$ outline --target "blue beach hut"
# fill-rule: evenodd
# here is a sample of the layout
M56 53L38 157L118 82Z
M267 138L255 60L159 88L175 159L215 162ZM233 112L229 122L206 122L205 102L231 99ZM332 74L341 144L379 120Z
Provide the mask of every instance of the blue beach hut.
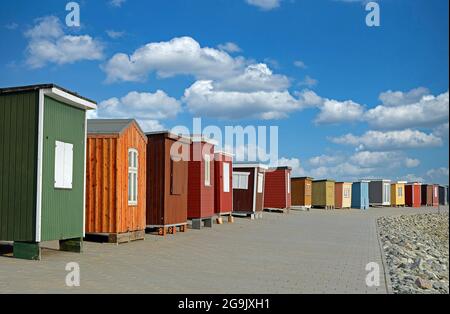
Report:
M369 182L371 181L366 180L362 180L358 182L354 182L352 186L352 208L361 209L365 210L370 208L369 207Z

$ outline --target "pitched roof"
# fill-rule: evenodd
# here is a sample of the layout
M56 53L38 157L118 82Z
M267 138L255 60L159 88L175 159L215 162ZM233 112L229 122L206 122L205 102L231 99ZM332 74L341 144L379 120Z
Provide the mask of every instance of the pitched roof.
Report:
M87 123L87 130L88 134L121 134L136 120L132 119L89 119ZM136 126L137 124L140 130L140 127L136 122ZM141 131L143 134L142 130Z

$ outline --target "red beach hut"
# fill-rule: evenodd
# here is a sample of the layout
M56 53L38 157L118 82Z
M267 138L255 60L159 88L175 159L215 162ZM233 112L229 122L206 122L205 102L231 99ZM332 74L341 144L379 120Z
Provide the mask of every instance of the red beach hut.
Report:
M215 205L215 213L218 217L217 221L220 225L222 221L221 216L228 216L228 221L233 222L232 214L233 208L233 193L232 184L233 162L233 155L228 153L218 151L220 152L215 152L214 165L215 195L214 199Z
M408 207L414 207L416 208L421 207L421 184L417 182L410 182L412 183L407 183L405 186L405 202Z
M291 176L292 168L288 167L278 167L276 168L270 168L266 173L266 178L264 194L264 208L269 211L276 210L274 211L281 210L283 211L291 208Z
M190 159L188 163L188 219L192 220L192 229L200 229L203 221L205 227L212 227L212 221L214 214L214 149L216 145L216 142L202 136L192 136L192 142L190 152Z

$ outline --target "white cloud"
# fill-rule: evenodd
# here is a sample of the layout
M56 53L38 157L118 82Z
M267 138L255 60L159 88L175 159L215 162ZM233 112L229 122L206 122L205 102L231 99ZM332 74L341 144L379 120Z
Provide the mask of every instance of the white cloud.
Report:
M165 78L177 75L191 75L199 79L217 79L238 74L245 67L245 60L241 57L234 58L224 51L206 47L201 47L199 43L190 37L175 38L167 42L150 43L136 50L133 54L129 55L122 53L115 54L103 67L107 75L107 81L111 82L118 81L144 81L150 73L156 72L159 77Z
M114 97L101 102L98 107L97 113L97 117L104 118L133 118L137 119L146 131L149 130L161 129L162 127L157 120L175 118L178 113L181 112L181 105L179 101L169 96L164 92L159 90L154 93L141 93L134 91L119 99L119 98Z
M443 138L448 138L449 134L449 122L442 124L433 129L433 133L435 136Z
M302 69L306 69L307 68L306 64L302 61L301 60L297 60L295 61L294 62L294 66Z
M316 86L318 84L318 80L315 79L307 75L303 80L298 83L299 86L305 86L309 88Z
M19 25L17 23L13 22L11 23L9 23L4 26L6 29L11 30L15 30L17 29Z
M111 6L116 7L120 7L127 1L125 0L110 0L110 2L109 2Z
M449 93L447 92L437 96L429 95L422 96L424 91L413 92L413 96L409 95L400 97L385 96L385 100L390 104L389 106L383 105L378 106L370 110L365 114L365 118L371 126L381 129L397 129L413 127L427 127L447 122L449 118ZM421 95L420 101L409 103Z
M230 119L253 118L266 120L283 118L287 117L288 113L302 108L302 104L299 100L294 98L288 91L256 91L252 92L226 91L216 90L213 81L197 81L190 87L185 92L183 99L192 114L218 118Z
M401 153L392 151L388 152L380 152L362 151L356 153L350 157L350 161L360 166L367 167L385 167L383 168L399 166L401 161L405 160Z
M227 42L227 43L217 45L219 46L217 47L221 50L225 51L229 53L235 53L240 52L243 50L235 43L231 42Z
M432 179L436 179L447 178L447 182L448 181L449 173L449 168L443 167L439 167L441 168L431 169L425 174L430 178Z
M292 177L299 177L306 176L306 172L304 168L301 165L301 161L297 158L290 158L292 159L286 158L280 158L278 161L278 166L284 166L291 167L292 169Z
M308 175L318 179L323 178L327 178L339 180L356 180L358 177L365 176L373 172L375 170L372 168L362 167L352 164L348 162L344 162L334 166L324 166L320 167L307 171Z
M65 35L60 20L54 16L48 16L36 20L36 25L24 34L29 40L27 48L27 63L33 68L40 68L44 66L48 63L55 63L60 65L85 60L100 60L103 56L103 45L88 35L73 36L71 35Z
M408 174L405 176L397 178L399 180L404 180L408 182L425 182L425 179L423 177L413 174Z
M422 87L418 87L407 92L397 91L390 91L384 92L379 95L379 98L383 105L388 106L400 106L417 103L421 100L423 96L429 95L429 89Z
M125 32L121 31L107 30L106 32L109 37L113 39L117 39L123 37L125 34Z
M442 140L434 135L415 130L408 129L400 131L390 131L386 132L376 131L369 131L359 137L352 134L348 134L340 137L330 138L333 143L354 146L361 150L393 150L413 148L418 148L433 147L442 145Z
M343 160L342 156L334 155L336 156L323 155L319 155L321 156L316 156L309 159L309 164L313 166L314 167L316 167L328 165L335 164L342 162Z
M332 124L337 123L358 121L362 119L364 112L364 107L361 105L350 100L341 102L341 101L327 99L324 103L320 108L320 112L316 118L314 123L321 124Z
M247 3L254 6L258 7L263 10L271 10L279 7L281 2L281 0L246 0Z
M272 72L266 64L260 63L262 64L257 64L249 65L242 74L225 79L214 83L214 87L216 90L241 92L264 91L282 91L287 89L290 85L289 79L282 75L277 75Z
M412 158L407 158L405 161L405 166L408 168L415 168L419 166L420 164L420 160Z

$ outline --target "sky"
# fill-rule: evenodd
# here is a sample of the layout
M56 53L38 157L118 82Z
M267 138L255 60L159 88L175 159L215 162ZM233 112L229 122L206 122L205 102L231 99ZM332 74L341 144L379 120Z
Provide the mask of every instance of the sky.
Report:
M363 178L379 178L449 184L449 111L448 88L449 67L448 0L378 0L380 23L377 28L366 25L366 1L350 0L160 0L80 0L80 26L71 26L66 23L68 1L52 0L36 1L18 0L4 2L0 14L0 35L2 42L0 53L0 86L4 87L43 83L55 83L98 102L98 110L89 116L100 118L136 118L145 131L154 131L182 125L192 128L192 118L201 117L203 125L230 126L277 126L279 164L292 166L295 176L311 176L318 179L355 180ZM235 152L248 153L248 149L263 150L259 145L235 147Z

